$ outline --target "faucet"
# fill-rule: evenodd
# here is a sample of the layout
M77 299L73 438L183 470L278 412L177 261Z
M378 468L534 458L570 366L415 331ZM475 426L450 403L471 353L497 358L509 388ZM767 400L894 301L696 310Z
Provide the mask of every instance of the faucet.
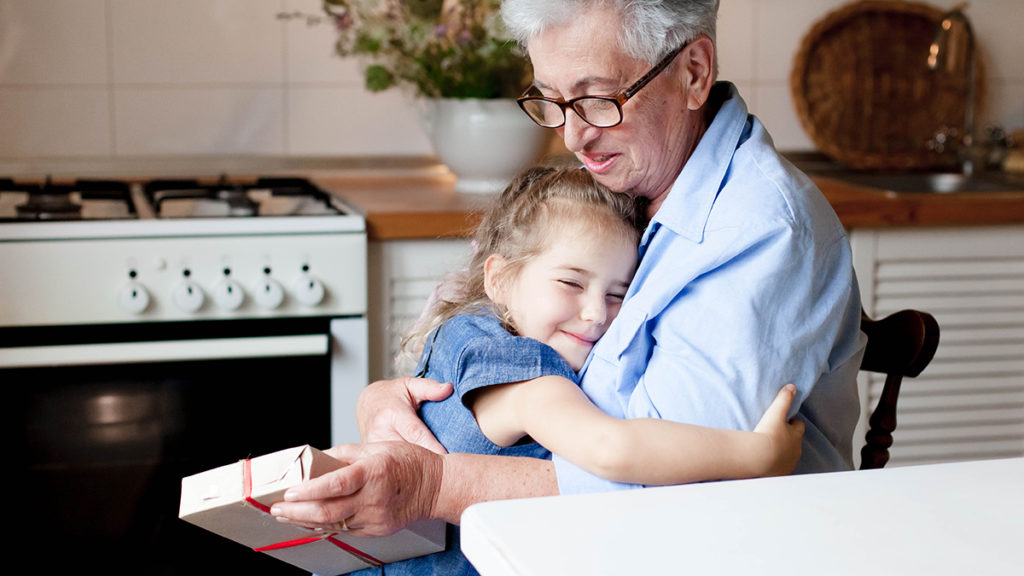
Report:
M955 72L962 64L967 79L964 125L964 133L961 140L962 147L958 150L961 163L961 168L964 176L970 176L974 170L972 154L974 123L975 91L975 39L973 30L964 12L968 3L960 3L941 16L935 36L929 48L927 63L929 69L936 71L944 61L947 72Z

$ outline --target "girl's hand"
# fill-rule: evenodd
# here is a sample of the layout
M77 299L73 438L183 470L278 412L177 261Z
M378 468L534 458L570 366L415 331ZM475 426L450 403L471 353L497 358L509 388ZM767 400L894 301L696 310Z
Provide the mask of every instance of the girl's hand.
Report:
M788 384L782 388L773 402L766 411L755 428L754 433L763 434L768 442L766 476L777 476L786 475L792 472L800 458L801 452L802 438L804 433L804 422L798 419L787 420L787 415L796 393L796 387L792 384Z

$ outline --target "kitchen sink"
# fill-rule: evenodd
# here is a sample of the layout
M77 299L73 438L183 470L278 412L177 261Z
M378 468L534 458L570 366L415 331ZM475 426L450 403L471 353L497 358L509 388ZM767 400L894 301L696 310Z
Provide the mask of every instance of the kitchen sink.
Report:
M785 154L787 158L808 175L832 178L860 186L901 193L930 193L935 194L961 192L999 192L1024 191L1024 175L992 171L981 172L968 176L958 172L942 171L870 171L854 170L844 166L822 154L814 152L809 153L795 152Z
M1024 190L1024 184L1010 181L1001 174L985 174L966 176L960 173L940 172L908 172L880 173L845 171L821 174L858 185L896 192L909 193L993 192L1016 191Z

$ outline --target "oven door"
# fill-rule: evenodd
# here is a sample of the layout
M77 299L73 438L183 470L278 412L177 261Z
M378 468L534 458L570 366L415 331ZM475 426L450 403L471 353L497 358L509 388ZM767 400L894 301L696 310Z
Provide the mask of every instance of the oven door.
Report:
M354 400L365 381L365 319L308 318L111 326L3 329L0 333L0 374L13 414L4 420L8 438L13 438L15 519L27 545L14 547L14 556L46 569L93 569L102 573L223 574L255 569L260 574L296 574L296 569L177 519L181 477L246 458L306 443L323 448L332 444L332 411L352 419ZM332 373L352 375L347 383L332 382ZM332 387L345 392L332 408Z

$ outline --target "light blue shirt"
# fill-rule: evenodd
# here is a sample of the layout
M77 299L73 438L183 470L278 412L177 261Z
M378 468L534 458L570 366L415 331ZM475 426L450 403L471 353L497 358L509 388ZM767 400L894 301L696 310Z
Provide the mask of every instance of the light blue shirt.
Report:
M640 247L641 261L618 317L595 347L582 373L582 388L597 406L617 418L654 417L713 427L752 430L783 384L792 382L799 388L795 402L806 425L798 472L836 471L852 468L852 434L860 411L855 379L866 342L859 329L861 305L846 234L830 205L812 182L777 153L770 137L730 83L716 83L711 98L723 103L643 236ZM599 479L555 455L554 459L561 494L610 490L631 487Z

